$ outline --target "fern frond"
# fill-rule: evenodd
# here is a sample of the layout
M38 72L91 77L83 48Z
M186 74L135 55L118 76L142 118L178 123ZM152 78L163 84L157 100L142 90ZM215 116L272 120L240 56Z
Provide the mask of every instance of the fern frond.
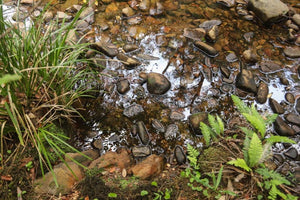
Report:
M217 121L219 125L220 133L223 134L224 132L224 123L222 119L217 115L217 117L216 115Z
M252 167L253 167L258 164L263 152L263 149L261 141L257 135L258 134L254 133L250 142L249 151L248 149L249 162L249 166Z
M258 174L262 175L262 176L264 180L273 179L279 181L279 184L278 185L282 184L289 185L291 184L290 181L289 181L284 177L280 174L272 170L270 170L267 168L258 168L258 169L254 171L258 173Z
M198 161L199 151L189 144L187 144L187 149L188 155L187 157L190 162L191 166L195 168L195 169L199 169Z
M256 116L249 114L243 113L244 117L249 121L252 126L258 130L261 134L262 138L264 137L266 131L266 127L264 121Z
M251 112L250 110L246 105L240 98L235 95L231 95L232 101L233 99L234 104L242 114L245 113L250 114Z
M220 128L218 123L214 116L213 116L209 114L208 115L208 120L211 127L214 132L218 135L220 135Z
M246 135L247 136L250 138L252 138L252 136L254 132L254 131L251 130L246 128L247 127L240 127L240 128Z
M207 146L211 145L210 144L210 141L212 135L213 137L213 132L210 127L205 124L206 123L200 122L200 126L201 132L203 136Z
M265 124L268 125L273 123L276 119L278 115L279 114L271 114L273 115L269 115L265 118L268 118L265 120Z
M250 140L248 136L246 134L246 137L245 137L242 151L244 156L244 161L245 159L246 163L249 163L249 157L248 152L250 145Z
M272 145L269 143L267 143L263 145L263 150L260 160L259 159L258 163L262 163L266 161L267 159L271 157L272 153L271 148Z
M293 140L288 138L289 137L283 136L272 136L274 135L270 136L270 137L266 139L267 143L273 144L278 142L283 143L289 143L293 144L297 143Z
M239 167L249 172L252 171L250 167L249 167L244 159L237 158L236 160L232 160L226 163L232 165L233 165L237 167Z

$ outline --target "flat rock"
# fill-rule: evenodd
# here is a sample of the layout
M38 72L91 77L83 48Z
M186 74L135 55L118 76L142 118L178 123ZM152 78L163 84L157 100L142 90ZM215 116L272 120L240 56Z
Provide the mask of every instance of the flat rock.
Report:
M118 80L117 84L116 82L117 87L117 91L121 94L126 94L130 89L130 84L128 80L126 79L121 79L123 80Z
M256 15L259 18L265 23L270 23L275 22L282 18L289 10L288 6L279 0L249 0L248 6L250 10L252 10Z
M164 136L166 140L168 140L172 139L177 138L177 137L179 134L179 129L177 125L175 124L171 124L167 126Z
M148 179L161 173L163 169L164 163L164 158L160 156L156 155L152 154L154 155L151 155L141 162L132 167L131 170L136 177L143 179Z
M202 41L204 38L206 33L205 29L201 28L184 28L184 31L183 36L197 41L198 39L198 41Z
M132 149L132 153L134 157L145 157L150 155L151 153L151 148L148 146L136 146L138 147L133 147Z
M118 59L125 65L127 69L133 69L138 66L141 65L141 62L134 58L126 55L122 53L119 53L117 56Z
M242 69L240 73L237 75L236 80L236 85L239 89L256 94L257 92L257 87L255 82L254 77L251 71L250 70Z
M126 168L130 166L132 161L130 156L127 150L123 148L118 152L114 152L110 151L100 157L92 162L89 166L88 168L91 169L96 168L101 169L101 168L103 169L111 167L117 167L121 169L122 169Z
M139 47L139 46L132 44L127 44L123 46L123 50L126 52L129 52L137 50Z
M78 153L66 153L65 156L65 160L66 162L70 162L74 160L86 166L87 166L94 160L99 157L99 152L95 150L91 149Z
M249 50L245 50L243 53L243 56L246 62L249 63L256 63L258 60L258 56L254 50L250 49L247 49Z
M153 119L152 122L153 129L154 127L157 131L162 133L165 132L165 128L163 124L158 120L157 119Z
M161 95L165 93L170 89L171 85L170 81L163 75L158 73L152 72L148 74L147 75L147 91L148 89L149 93L154 94Z
M267 73L274 73L279 71L283 69L282 68L278 63L271 61L265 61L261 63L260 64L260 68L262 72Z
M292 113L290 113L286 115L285 118L287 121L293 124L299 125L300 127L300 116L296 114Z
M115 57L118 53L118 48L113 45L108 44L108 43L103 42L99 41L101 42L97 42L91 45L91 48L97 50L102 53L106 55L107 56L111 57Z
M279 114L283 114L284 112L284 110L282 106L275 100L271 98L269 100L269 104L273 112Z
M294 58L299 58L300 56L300 47L296 46L294 47L286 47L283 52L284 52L284 53L287 57Z
M282 136L293 136L295 135L295 131L280 117L278 116L273 124L274 125L274 129L277 133L278 134Z
M235 0L216 0L216 2L225 6L229 8L231 8L235 6Z
M149 143L150 139L148 131L145 125L142 121L138 121L137 124L137 132L140 139L142 143L142 144L147 145Z
M93 24L94 22L94 9L92 7L88 7L84 9L81 13L79 17L80 20L84 20L89 24Z
M300 25L300 14L294 14L292 18L293 22L297 24L299 27Z
M54 178L52 173L51 172L47 172L44 176L34 181L34 185L36 185L35 189L34 187L34 192L37 194L57 195L62 194L67 194L71 192L74 185L74 184L78 182L84 178L84 173L81 167L80 167L76 164L72 162L67 162L68 167L67 165L63 163L59 164L54 167L53 172L55 174L56 180L58 184L58 187L56 186ZM71 168L72 172L70 170Z
M287 157L291 159L295 159L293 160L297 159L298 155L299 157L298 153L297 149L296 149L293 147L289 148L286 152L282 153Z
M222 22L222 21L218 19L215 19L211 20L205 21L199 25L199 27L204 29L208 31L209 30L214 26L216 25L217 26L221 24Z
M143 112L144 112L144 110L142 106L138 104L134 104L136 103L133 104L129 106L124 109L123 114L128 117L132 117L137 115Z

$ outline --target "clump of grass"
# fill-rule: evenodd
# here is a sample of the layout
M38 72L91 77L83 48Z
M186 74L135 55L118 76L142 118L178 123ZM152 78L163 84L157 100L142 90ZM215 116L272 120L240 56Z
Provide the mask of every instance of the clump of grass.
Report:
M71 23L61 22L54 20L44 27L42 16L32 22L31 26L22 29L17 25L7 23L4 18L2 7L0 7L0 80L1 84L0 89L0 112L1 134L1 153L3 156L3 141L7 136L18 139L19 145L25 148L28 143L36 148L39 158L41 167L46 166L48 170L52 170L50 159L46 146L50 146L58 157L63 159L64 150L55 144L60 143L68 145L62 138L62 136L49 131L49 126L52 126L54 122L60 119L66 119L70 121L81 115L73 106L74 102L85 95L90 91L87 87L89 84L89 80L93 80L94 74L87 66L88 60L82 59L80 55L88 49L89 44L76 44L72 45L67 42L67 37L69 32L80 15L80 11Z

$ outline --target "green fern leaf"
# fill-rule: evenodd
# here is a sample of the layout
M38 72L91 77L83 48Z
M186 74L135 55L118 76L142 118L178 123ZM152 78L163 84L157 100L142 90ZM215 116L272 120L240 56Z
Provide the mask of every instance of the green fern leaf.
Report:
M245 113L250 114L251 112L250 110L246 105L240 98L235 95L231 95L232 101L233 99L234 104L242 114Z
M203 136L207 146L211 145L210 144L210 141L211 137L213 134L213 132L210 127L205 124L206 123L200 122L200 126L201 132Z
M279 181L279 183L277 185L283 184L288 185L292 184L289 182L291 181L289 181L284 177L280 174L272 170L270 170L267 168L258 168L258 169L254 171L261 175L262 175L263 179L266 180L271 179Z
M261 141L257 135L258 134L254 133L250 142L249 150L248 151L249 161L249 165L251 168L258 164L263 152L263 149Z
M266 139L267 143L273 144L278 142L285 143L289 143L293 144L297 143L293 140L288 138L289 137L283 136L270 136L270 137Z
M248 136L246 136L244 140L243 149L242 149L244 157L244 160L247 162L245 163L249 163L249 159L248 152L250 145L250 140Z
M232 165L233 165L237 167L239 167L249 172L252 171L250 167L249 167L244 159L237 158L236 160L232 160L226 163Z
M217 135L220 135L220 130L219 125L214 116L213 116L209 114L208 116L208 120L211 127Z
M191 166L196 169L199 169L198 161L199 151L189 144L187 144L187 146L188 156L187 156L189 161L190 161Z
M224 132L224 124L222 119L217 115L216 119L217 117L217 121L219 125L220 133L223 134Z
M272 153L271 148L272 145L269 143L267 143L263 145L263 150L260 160L259 159L258 163L262 163L266 161L267 159L271 157Z
M259 118L253 115L249 114L243 113L244 116L251 124L255 128L260 132L262 137L264 137L266 131L266 127L264 121Z
M273 123L276 119L278 115L279 114L273 114L271 115L270 115L266 117L268 119L265 120L265 124L268 125Z
M247 127L240 127L240 128L246 135L247 136L250 138L252 138L252 136L254 132L254 131L251 130L246 128Z

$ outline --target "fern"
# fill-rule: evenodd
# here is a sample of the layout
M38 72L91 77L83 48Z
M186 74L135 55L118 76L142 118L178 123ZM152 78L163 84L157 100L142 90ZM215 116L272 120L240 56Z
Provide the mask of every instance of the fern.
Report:
M241 113L246 113L250 114L251 112L250 110L240 98L235 95L231 95L232 101L233 99L234 104L238 109Z
M217 119L220 131L220 133L222 133L223 135L224 131L224 124L221 118L217 115L216 119L217 117Z
M261 163L265 162L268 158L270 158L272 154L271 145L270 143L267 143L263 145L263 151L261 155L260 160L259 159L258 164Z
M200 122L200 126L201 132L203 136L207 146L211 145L210 144L211 137L213 134L213 132L209 126L202 122Z
M288 138L289 137L281 136L271 136L265 140L267 141L265 142L272 144L279 142L284 143L290 143L294 144L297 143L293 140Z
M257 135L258 134L254 133L250 142L250 144L248 152L249 159L249 163L248 163L250 167L253 167L257 165L258 164L263 152L263 149L261 141Z
M274 114L267 116L265 122L266 125L272 124L276 119L278 115L279 114Z
M237 158L236 160L232 160L226 163L228 164L235 165L233 166L239 167L249 172L252 171L250 167L249 167L244 159Z
M187 144L187 146L188 156L187 156L190 162L190 165L195 169L199 169L198 159L197 159L199 155L200 154L198 150L193 147L189 144Z
M251 114L243 113L242 113L245 118L250 122L252 126L258 130L261 134L262 137L264 137L266 130L265 122L260 120L264 120L261 117L261 115L259 119L257 116Z
M220 135L221 131L220 130L219 124L215 118L211 115L209 113L208 117L208 120L210 125L212 129L216 134L216 135Z
M250 144L250 140L248 136L246 136L244 142L243 146L244 144L242 151L243 151L244 159L246 162L247 163L249 163L249 157L248 152ZM251 136L252 138L252 135Z

